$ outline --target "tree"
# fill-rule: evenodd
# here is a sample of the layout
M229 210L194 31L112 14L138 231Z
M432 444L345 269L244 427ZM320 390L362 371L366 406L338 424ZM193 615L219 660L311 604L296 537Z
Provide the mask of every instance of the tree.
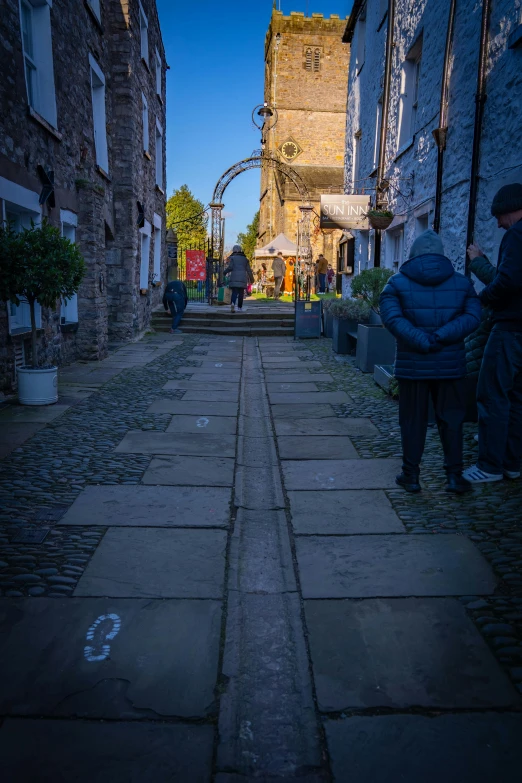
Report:
M360 297L369 304L372 309L379 314L379 299L381 294L389 279L394 274L391 270L379 267L375 267L370 269L364 270L354 277L351 284L351 293L353 297Z
M70 299L77 291L85 272L85 263L76 245L60 235L59 230L44 220L41 226L32 226L17 233L8 224L0 225L0 301L11 301L19 306L21 298L25 298L30 307L32 338L32 368L38 367L37 348L37 333L35 313L35 304L37 300L43 307L55 308L59 299Z
M207 218L204 212L204 204L193 196L187 185L182 185L179 189L175 190L166 203L166 223L167 229L172 228L177 234L179 246L185 249L197 249L204 243L207 237Z
M252 223L247 226L246 232L238 234L238 244L241 245L246 256L251 260L253 259L258 237L260 212L258 210L253 218Z

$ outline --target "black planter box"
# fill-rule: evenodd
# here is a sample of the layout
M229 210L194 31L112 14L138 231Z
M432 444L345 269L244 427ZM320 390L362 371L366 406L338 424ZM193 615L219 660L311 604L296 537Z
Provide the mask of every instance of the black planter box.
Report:
M331 338L333 330L333 317L328 310L323 309L322 313L323 317L323 336L327 338Z

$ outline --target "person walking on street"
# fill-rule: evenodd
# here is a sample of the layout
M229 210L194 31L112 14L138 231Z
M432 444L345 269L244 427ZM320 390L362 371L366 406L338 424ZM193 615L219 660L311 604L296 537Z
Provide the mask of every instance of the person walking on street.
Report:
M166 311L170 310L173 319L170 333L181 333L179 327L186 307L188 303L188 298L186 286L181 280L175 280L168 283L165 289L163 297L163 304Z
M319 287L319 294L326 294L326 276L328 269L328 263L327 259L322 255L324 254L320 254L316 263L316 273L318 277Z
M333 285L335 274L334 270L332 266L333 265L328 265L327 276L328 291L331 292L334 290Z
M282 252L278 252L278 253L272 264L275 285L274 294L274 300L280 298L281 287L286 271L286 265L283 258Z
M514 480L520 477L520 464L522 457L522 183L514 183L503 187L495 194L491 209L492 215L497 218L498 227L506 230L500 246L495 278L478 294L482 305L491 308L492 329L485 349L478 382L477 397L479 428L479 454L477 464L467 469L464 474L467 480L474 483L496 482L506 478ZM468 254L471 260L485 256L477 245L469 245Z
M427 434L429 398L431 394L444 454L444 465L447 477L446 491L460 494L471 490L471 486L463 477L463 424L466 410L465 387L466 362L464 338L476 330L480 322L480 303L471 283L465 276L455 272L451 261L445 256L441 238L432 230L427 230L414 241L407 261L389 281L380 297L380 312L384 325L398 339L395 372L399 385L399 411L403 456L403 469L395 482L409 492L420 492L420 464Z
M254 278L248 258L244 254L240 245L237 244L233 246L232 254L228 259L228 264L223 274L230 274L228 285L232 289L231 302L231 313L235 312L235 304L238 303L238 311L242 312L243 306L244 292L248 285L254 282Z

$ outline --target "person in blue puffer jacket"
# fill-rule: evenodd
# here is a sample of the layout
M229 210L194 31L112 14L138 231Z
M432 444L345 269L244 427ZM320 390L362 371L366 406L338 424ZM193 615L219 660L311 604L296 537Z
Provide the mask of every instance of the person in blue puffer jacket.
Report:
M436 232L430 229L419 236L412 245L408 260L389 281L380 297L380 312L384 325L397 339L395 374L399 384L399 416L403 454L403 470L395 481L409 492L420 492L420 463L424 449L428 420L428 406L430 395L433 401L439 433L444 451L444 465L447 476L446 491L460 493L471 491L471 485L463 477L463 426L466 410L466 356L464 338L476 330L480 323L481 306L471 282L463 275L456 272L450 260L445 256L442 241Z

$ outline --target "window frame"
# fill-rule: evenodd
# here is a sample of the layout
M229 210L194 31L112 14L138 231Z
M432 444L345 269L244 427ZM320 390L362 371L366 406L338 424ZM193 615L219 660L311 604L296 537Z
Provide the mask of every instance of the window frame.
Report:
M60 303L60 321L61 325L66 324L76 324L79 322L78 313L78 294L74 293L72 297L68 300L62 299ZM76 233L78 222L77 214L68 210L60 210L61 235L76 244Z
M163 66L161 57L156 46L155 51L155 56L156 66L155 70L156 82L156 95L162 100L163 91L162 90Z
M309 72L313 72L313 49L310 45L309 47L305 47L305 52L304 69Z
M90 9L97 20L101 24L101 0L86 0L87 3Z
M422 32L409 51L401 66L401 81L399 99L397 142L398 144L398 154L409 147L413 142L417 128L417 122L419 110L419 95L422 60L423 37Z
M404 224L396 226L393 230L386 231L386 257L387 267L395 271L398 271L404 262Z
M143 152L148 155L150 151L149 148L150 144L149 131L149 118L148 103L146 97L142 91L142 120L143 142Z
M144 226L139 230L140 238L140 271L139 286L140 292L142 291L148 290L149 286L150 266L151 233L151 224L146 219Z
M365 63L366 47L366 18L357 20L358 27L356 53L356 74L359 75Z
M378 99L377 104L376 113L375 136L374 144L373 163L373 171L377 168L379 161L380 139L382 123L383 96L382 92Z
M163 128L156 117L155 134L155 153L156 185L160 190L164 191L164 174L163 170L164 166L163 161L164 156L163 153Z
M139 14L140 36L140 52L142 61L149 67L149 53L148 30L148 19L140 0L139 5Z
M154 240L153 253L153 280L154 284L161 282L161 271L162 249L162 223L161 216L154 212L153 219Z
M93 129L96 163L101 170L108 175L109 171L109 161L107 127L106 98L106 84L105 77L94 57L89 52L90 81L92 109ZM94 79L98 80L95 85Z
M357 184L360 179L361 149L362 143L362 131L360 128L353 136L354 141L353 150L352 175L353 191L355 192L357 188Z
M26 86L26 96L30 111L50 125L54 131L57 127L57 116L56 93L55 87L52 31L50 9L52 5L52 0L19 0L20 37L24 64L24 78ZM30 43L31 53L26 48L26 43Z

